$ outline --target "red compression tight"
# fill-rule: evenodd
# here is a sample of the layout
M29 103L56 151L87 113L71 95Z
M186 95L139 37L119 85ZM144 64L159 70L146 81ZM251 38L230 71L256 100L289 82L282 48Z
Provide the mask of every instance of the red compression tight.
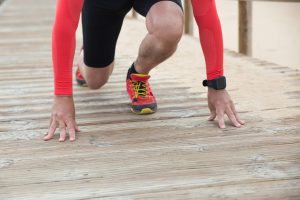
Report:
M76 42L76 28L77 30L81 9L82 11L83 0L57 0L56 16L53 28L52 39L52 53L54 73L55 95L72 95L72 69L75 50Z
M220 21L217 12L216 7L215 0L192 0L192 4L194 13L194 16L198 26L199 30L200 40L205 59L206 65L207 79L210 80L218 77L223 75L223 44L222 31Z

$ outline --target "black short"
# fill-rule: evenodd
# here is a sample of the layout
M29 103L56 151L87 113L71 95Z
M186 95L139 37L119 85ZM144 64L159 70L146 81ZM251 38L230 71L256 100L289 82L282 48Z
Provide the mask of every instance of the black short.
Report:
M113 62L115 54L115 50L116 44L123 22L125 16L133 7L140 15L146 16L151 7L156 3L163 0L85 0L82 12L83 39L84 53L84 61L87 66L91 67L95 67L99 68L107 66ZM182 8L181 0L168 0L176 3Z

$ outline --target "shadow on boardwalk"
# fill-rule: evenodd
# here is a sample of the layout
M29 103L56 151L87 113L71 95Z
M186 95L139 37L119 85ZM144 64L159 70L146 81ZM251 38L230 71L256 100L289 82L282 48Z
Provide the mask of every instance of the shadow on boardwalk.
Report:
M78 122L82 130L77 141L73 143L58 143L56 139L45 143L41 139L47 127L50 115L53 92L51 57L51 26L54 13L54 0L7 0L0 9L0 140L0 199L120 199L251 199L294 200L299 199L300 185L299 157L300 99L300 71L241 56L229 51L225 52L225 68L229 83L229 90L239 109L241 117L248 122L244 128L236 129L229 126L225 131L217 129L216 124L206 121L208 114L205 89L201 87L201 81L204 77L203 57L197 40L190 37L183 38L176 55L153 71L151 83L159 104L159 113L147 116L137 116L129 113L129 101L126 95L124 82L127 68L135 58L139 44L145 33L144 22L126 19L118 45L115 70L109 83L99 91L92 91L74 86ZM83 43L79 37L78 48Z

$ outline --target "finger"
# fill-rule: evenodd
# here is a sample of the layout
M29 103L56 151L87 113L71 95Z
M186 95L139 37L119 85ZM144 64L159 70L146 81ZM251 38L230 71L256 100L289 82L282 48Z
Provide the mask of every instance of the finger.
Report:
M75 122L71 121L67 123L67 125L69 136L69 140L72 142L76 140L76 126Z
M62 121L59 122L60 135L59 142L64 142L66 138L66 126L64 122Z
M43 139L46 141L51 140L54 136L55 132L57 128L57 124L55 120L52 120L52 123L49 128L47 134Z
M228 106L226 110L226 113L228 117L232 123L235 127L241 127L241 125L237 120L233 112L234 111L232 111L230 106Z
M240 119L236 111L235 107L233 103L231 103L231 108L235 116L237 121L242 125L246 124L245 123L245 121Z
M212 113L211 113L208 119L208 121L212 121L215 120L216 116L217 116L215 112L214 112Z
M208 119L209 121L213 121L216 117L216 110L214 106L208 101L208 106L210 111L210 115Z
M237 118L238 122L242 125L245 125L246 121L245 123L245 120L241 120L238 116Z
M50 140L54 137L55 132L57 128L57 124L55 120L52 119L52 121L51 119L52 123L49 128L45 137L43 138L45 141Z
M52 116L51 115L50 122L49 123L47 132L43 135L45 136L48 135L48 132L53 120Z
M222 129L226 128L224 121L224 110L222 109L217 109L216 113L217 111L217 116L219 127Z
M76 132L80 132L81 131L78 126L76 121L75 123L75 128Z

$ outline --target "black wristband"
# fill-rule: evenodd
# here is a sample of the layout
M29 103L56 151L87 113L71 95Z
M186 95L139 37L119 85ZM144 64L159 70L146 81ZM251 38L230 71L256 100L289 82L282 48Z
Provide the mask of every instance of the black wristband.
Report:
M213 88L217 90L221 90L226 88L226 80L225 76L221 76L221 77L216 78L212 80L204 80L202 84L204 85L202 86Z

